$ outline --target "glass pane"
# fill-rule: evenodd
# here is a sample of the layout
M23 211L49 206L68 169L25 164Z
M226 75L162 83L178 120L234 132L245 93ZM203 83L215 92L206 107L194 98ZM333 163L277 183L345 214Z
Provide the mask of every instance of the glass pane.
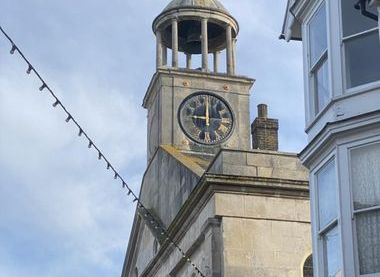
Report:
M380 143L376 143L368 146L358 148L351 150L351 175L354 203L354 209L356 210L376 206L380 206Z
M374 20L362 15L360 11L355 9L354 7L358 0L341 0L342 9L343 29L344 37L345 37L362 32L368 30L377 26L377 22ZM374 7L367 7L367 10L377 15L377 9Z
M317 61L327 49L327 36L326 13L326 8L324 3L323 3L310 22L309 26L310 44L310 48L311 66L315 64Z
M380 46L378 32L374 30L374 32L351 39L345 42L346 64L347 72L346 76L347 80L347 87L349 88L368 83L380 80Z
M367 274L380 273L380 211L373 211L371 212L358 214L356 217L356 223L358 246L358 250L360 269L360 274Z
M316 114L320 112L328 103L330 99L330 94L328 86L329 86L329 82L328 65L327 60L325 60L320 67L316 69L315 75L315 79L316 103Z
M335 162L331 161L320 171L317 174L318 199L319 217L319 223L320 229L324 228L325 226L337 217L337 202L336 183Z
M325 257L327 276L329 277L342 276L341 261L341 250L340 237L339 232L337 227L335 227L335 228L331 230L323 236L325 253Z

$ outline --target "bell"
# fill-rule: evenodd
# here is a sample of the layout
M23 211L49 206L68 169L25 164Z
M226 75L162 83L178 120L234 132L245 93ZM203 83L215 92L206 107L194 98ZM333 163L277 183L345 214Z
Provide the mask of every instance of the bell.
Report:
M201 34L198 32L191 32L189 31L187 35L187 38L186 43L189 44L196 43L200 43L201 41Z
M194 26L196 25L189 27L187 34L184 47L185 52L191 54L200 54L201 52L201 39L200 26Z

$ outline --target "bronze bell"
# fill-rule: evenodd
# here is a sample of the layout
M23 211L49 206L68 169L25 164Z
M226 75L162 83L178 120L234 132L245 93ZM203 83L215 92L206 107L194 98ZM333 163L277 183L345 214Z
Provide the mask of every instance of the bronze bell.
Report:
M187 34L185 43L184 47L185 52L191 54L200 54L201 52L201 31L200 26L198 26L194 24L194 25L189 28Z

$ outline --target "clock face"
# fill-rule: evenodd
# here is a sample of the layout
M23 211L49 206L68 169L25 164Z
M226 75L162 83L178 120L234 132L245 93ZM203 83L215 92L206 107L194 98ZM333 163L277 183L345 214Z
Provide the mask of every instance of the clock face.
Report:
M227 103L221 98L213 94L200 92L192 95L186 98L181 105L179 111L179 121L184 133L194 141L201 144L212 145L218 144L226 140L232 133L234 121L233 114Z

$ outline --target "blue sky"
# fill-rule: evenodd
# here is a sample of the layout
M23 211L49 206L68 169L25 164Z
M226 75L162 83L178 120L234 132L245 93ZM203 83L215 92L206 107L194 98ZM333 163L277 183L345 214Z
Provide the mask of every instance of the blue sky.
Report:
M85 141L77 136L77 130L70 124L65 123L65 114L51 107L53 101L47 94L37 91L40 84L35 77L26 75L26 65L16 56L9 55L10 44L0 36L0 276L40 276L69 276L73 277L120 276L135 208L120 186L105 169L105 165L97 160L97 155L88 149ZM168 2L167 0L75 0L1 0L0 23L10 34L73 114L126 178L134 189L138 191L146 163L146 113L140 105L154 70L155 40L151 30L151 23ZM240 23L241 29L238 39L238 73L257 79L251 97L251 118L256 117L256 104L268 103L271 117L280 118L280 150L298 152L305 146L301 44L296 42L287 43L279 40L286 0L223 0L225 5Z

